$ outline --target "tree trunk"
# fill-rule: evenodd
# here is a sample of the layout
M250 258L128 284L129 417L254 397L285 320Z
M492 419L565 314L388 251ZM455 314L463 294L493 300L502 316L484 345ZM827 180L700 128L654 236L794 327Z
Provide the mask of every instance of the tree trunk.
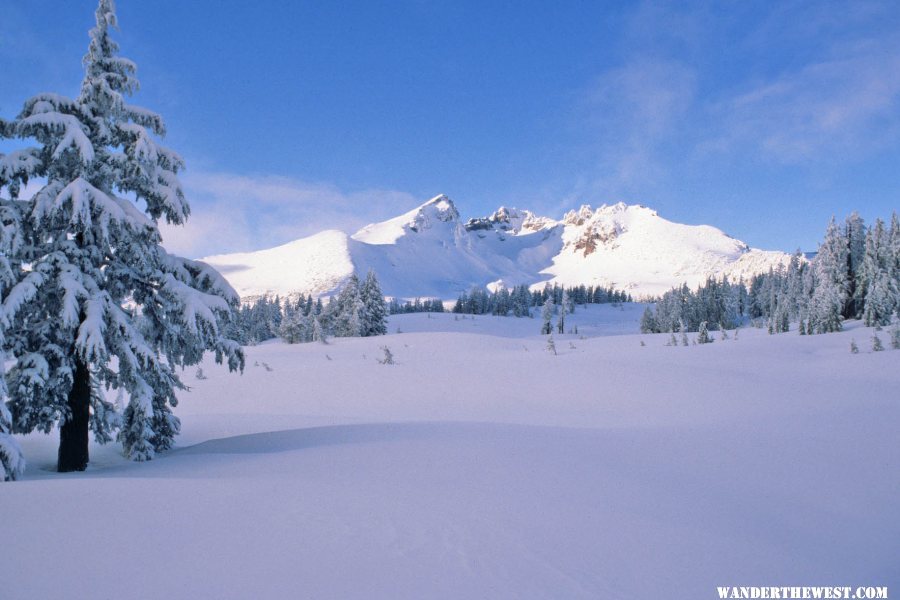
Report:
M89 419L91 387L90 382L90 372L87 364L80 359L75 360L76 365L72 389L69 394L68 401L71 417L60 427L60 442L58 456L58 472L85 471L89 460L88 450L89 436Z

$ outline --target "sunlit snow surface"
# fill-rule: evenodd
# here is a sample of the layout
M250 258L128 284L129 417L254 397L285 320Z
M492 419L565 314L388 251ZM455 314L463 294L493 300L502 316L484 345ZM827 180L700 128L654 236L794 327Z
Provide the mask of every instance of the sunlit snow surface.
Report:
M853 321L843 333L809 337L744 329L734 338L700 346L666 347L667 335L633 335L642 306L580 308L568 321L580 334L555 335L556 357L546 351L538 320L417 314L391 318L388 336L291 346L275 342L249 348L246 374L232 376L210 362L203 365L207 380L184 373L191 390L176 409L184 424L177 449L149 463L125 463L114 446L95 447L86 474L54 474L55 436L33 435L22 439L30 464L24 481L0 486L0 535L6 551L0 564L1 598L716 598L716 585L884 585L900 590L900 443L900 351L870 352L872 331ZM386 344L395 356L395 365L379 365ZM861 347L857 356L848 352L851 338Z

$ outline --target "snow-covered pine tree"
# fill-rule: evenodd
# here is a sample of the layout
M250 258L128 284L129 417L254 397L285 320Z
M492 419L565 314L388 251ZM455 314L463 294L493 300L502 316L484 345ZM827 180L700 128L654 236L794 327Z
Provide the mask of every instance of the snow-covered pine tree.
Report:
M5 367L7 360L5 333L7 323L2 307L7 291L13 286L20 275L18 267L11 258L18 252L20 240L20 219L16 203L0 199L0 479L5 481L18 478L24 472L25 462L21 448L13 436L13 418L7 407L9 397L5 375ZM15 159L0 154L0 188L11 185L16 189L19 182L16 178ZM4 136L6 124L0 119L0 139Z
M561 304L564 311L570 314L574 314L575 310L575 304L573 295L569 294L567 290L564 290L562 295Z
M370 269L360 290L360 297L365 309L365 320L362 335L365 336L386 335L387 331L387 308L385 303L383 294L374 271Z
M563 295L562 300L558 314L557 325L557 330L560 335L565 334L565 315L567 311L566 305L568 301L566 293L564 291Z
M640 324L640 329L641 333L655 333L659 332L659 328L655 314L652 308L648 306L643 313Z
M269 306L269 310L266 316L266 322L269 335L273 338L278 336L283 315L283 310L280 297L276 295L273 302Z
M312 328L310 318L304 315L302 310L290 308L286 309L279 328L279 336L286 342L290 344L302 343L312 341Z
M312 315L312 341L321 343L322 344L327 344L327 337L323 327L322 326L318 315Z
M775 308L773 319L776 333L788 332L790 328L790 301L785 293L779 295Z
M697 343L702 344L711 343L713 340L710 335L708 329L707 322L703 320L700 324L698 331Z
M889 239L890 273L891 291L894 299L895 313L900 320L900 218L896 212L892 212L891 224L889 232Z
M338 296L333 305L329 304L329 311L333 335L337 337L357 337L363 334L365 308L360 296L360 286L359 279L355 274L351 274Z
M283 309L283 313L278 333L280 338L284 341L290 344L297 343L297 341L291 327L296 313L295 308L290 302L286 302Z
M846 240L832 218L815 260L816 283L810 303L809 324L813 332L822 333L840 331L842 327L841 316L848 296L847 253Z
M866 288L865 295L866 299L863 316L866 326L885 326L889 324L894 311L896 298L895 294L896 282L892 282L893 260L889 235L882 220L876 219L874 226L870 229L866 238L864 258L862 267L863 279Z
M808 269L808 265L802 261L803 255L799 249L791 256L786 275L786 281L783 289L788 316L788 319L799 319L801 313L805 311L806 305L806 301L803 294L803 281L804 271Z
M552 333L552 327L551 322L555 307L552 296L548 296L543 305L542 310L542 327L541 332L544 336Z
M223 336L222 324L230 318L239 298L220 275L205 264L170 255L162 248L158 220L181 225L190 213L177 176L184 164L179 156L155 141L166 132L161 116L127 103L126 98L138 88L134 63L117 55L118 47L109 35L116 22L113 0L99 0L88 52L84 59L85 75L79 96L73 100L56 94L42 94L29 99L15 121L5 125L6 132L38 144L18 153L19 180L40 179L47 182L32 198L19 198L20 188L6 177L4 183L21 217L15 236L23 241L11 257L14 284L3 297L2 319L7 331L3 348L18 361L7 377L11 397L8 405L14 431L23 433L60 426L59 471L84 470L88 461L88 429L101 441L109 439L114 422L100 391L101 387L124 389L129 398L119 436L128 457L145 461L169 446L180 425L169 408L178 402L174 391L185 388L174 369L199 363L205 350L214 350L218 361L226 360L232 371L244 367L241 346Z
M865 297L865 285L861 283L860 278L865 253L866 233L866 228L863 220L855 210L847 218L845 224L845 233L848 251L847 255L848 261L848 302L844 312L845 318L859 318L863 312Z

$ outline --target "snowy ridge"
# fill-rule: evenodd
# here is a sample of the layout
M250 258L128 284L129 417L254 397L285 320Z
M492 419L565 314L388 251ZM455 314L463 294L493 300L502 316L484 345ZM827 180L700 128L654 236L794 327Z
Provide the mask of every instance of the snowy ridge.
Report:
M547 283L599 285L625 290L638 297L658 295L683 282L694 288L709 276L745 279L788 262L788 253L757 250L711 226L678 224L664 219L648 207L620 203L596 208L586 205L567 213L560 221L538 216L527 210L502 207L490 216L462 221L453 201L443 194L400 216L364 227L351 236L332 230L263 251L207 257L203 260L219 270L244 299L264 295L332 294L353 271L361 275L374 268L386 294L398 297L434 296L449 300L473 286L493 288L525 284L540 287Z
M635 295L658 295L684 282L693 288L709 276L748 277L787 263L790 257L785 253L752 249L714 227L703 225L697 226L678 224L662 218L653 210L643 206L620 203L592 210L588 205L567 213L563 219L563 250L553 258L553 265L541 271L552 276L552 281L567 285L596 284L627 290Z
M250 298L267 294L280 295L318 293L338 287L354 270L349 252L347 235L341 231L329 230L273 248L255 252L213 256L201 260L217 269L227 280L242 298Z

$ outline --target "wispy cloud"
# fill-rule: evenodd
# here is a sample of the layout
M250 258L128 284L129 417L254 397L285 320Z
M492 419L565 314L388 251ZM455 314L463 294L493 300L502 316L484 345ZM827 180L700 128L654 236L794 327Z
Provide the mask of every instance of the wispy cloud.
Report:
M172 252L194 257L229 252L253 250L272 246L327 229L338 229L349 232L369 223L391 217L410 209L423 200L406 193L392 190L373 189L348 192L328 183L310 183L291 178L270 175L252 176L224 173L204 172L186 174L182 181L192 208L192 215L185 226L161 225L165 246Z
M614 197L639 195L648 180L659 181L665 179L666 161L661 155L663 147L680 131L694 102L697 82L694 70L679 61L645 58L640 58L620 68L611 70L600 76L588 91L586 105L589 116L590 130L598 136L599 177L593 187L595 192Z
M595 160L587 165L594 171L578 184L580 190L612 198L639 199L674 185L692 169L727 168L732 161L761 160L768 163L807 166L849 165L900 142L900 17L895 4L875 1L855 3L838 12L832 4L801 2L720 10L715 3L694 3L686 7L665 2L641 3L623 20L620 65L605 71L582 93L582 124Z
M720 133L713 140L716 146L727 149L750 148L773 160L786 163L837 162L856 160L897 140L900 135L900 36L862 40L832 48L828 57L820 58L770 80L762 82L718 104L714 115L720 122Z

